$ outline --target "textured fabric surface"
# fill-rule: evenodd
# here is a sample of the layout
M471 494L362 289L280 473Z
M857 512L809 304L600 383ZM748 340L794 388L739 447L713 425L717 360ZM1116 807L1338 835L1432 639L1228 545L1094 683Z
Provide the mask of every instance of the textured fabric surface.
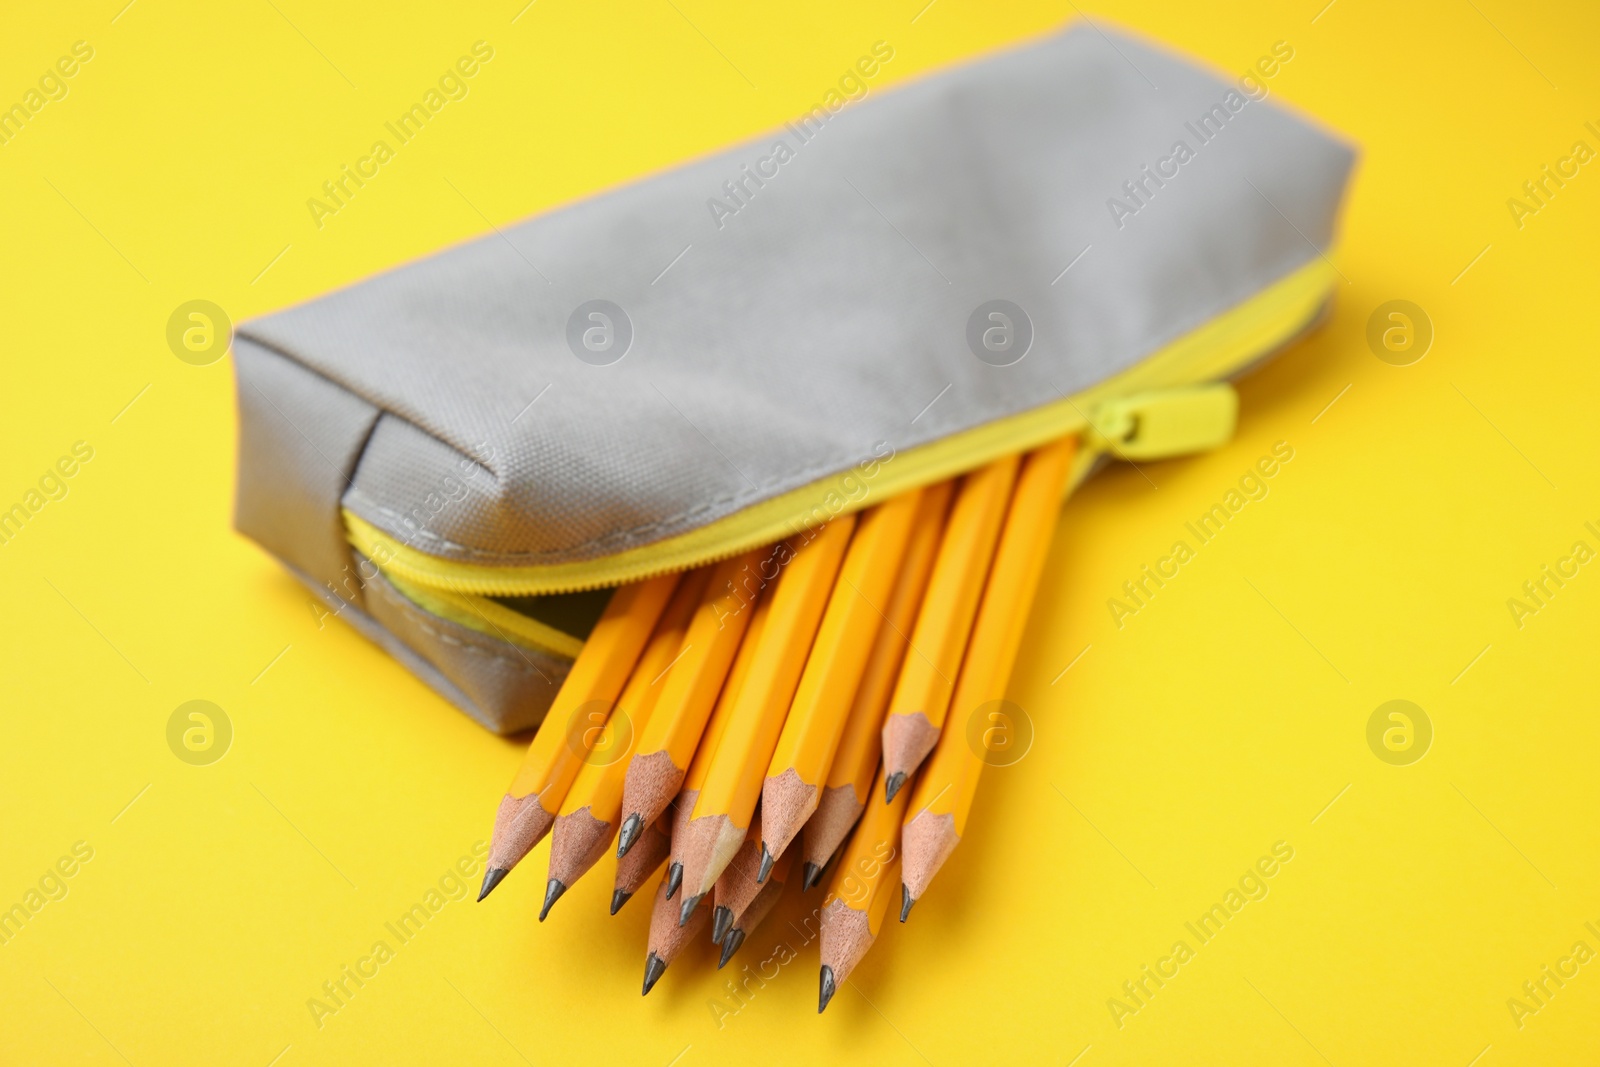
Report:
M511 227L240 328L238 351L272 351L309 369L359 403L382 412L341 499L357 514L418 549L471 563L538 564L595 558L676 535L859 462L882 441L899 451L1054 400L1105 379L1299 267L1329 246L1352 151L1304 120L1132 37L1084 26L871 96L832 115L823 110L729 150ZM968 343L968 317L994 298L1020 305L1033 324L1032 350L1009 367L979 360ZM597 298L624 310L632 344L596 355L569 343L569 318ZM241 500L273 492L275 454L241 465ZM1193 155L1158 185L1144 176L1182 140ZM320 543L339 502L325 497L323 514L303 516ZM296 422L321 417L310 408L286 413ZM1111 198L1137 209L1116 216ZM280 462L305 463L293 448Z
M465 699L458 699L434 684L472 717L495 732L504 734L538 726L571 666L570 662L473 631L422 611L379 575L367 585L366 604L372 618L446 679Z
M338 596L291 564L287 569L323 600L337 617L380 647L424 683L479 724L498 734L510 734L539 725L571 663L530 653L520 667L503 659L520 651L515 646L476 634L421 612L381 578L370 586L371 615Z
M350 567L350 552L338 506L380 412L374 406L298 364L243 339L234 343L240 427L235 525L324 591L360 606L361 583Z

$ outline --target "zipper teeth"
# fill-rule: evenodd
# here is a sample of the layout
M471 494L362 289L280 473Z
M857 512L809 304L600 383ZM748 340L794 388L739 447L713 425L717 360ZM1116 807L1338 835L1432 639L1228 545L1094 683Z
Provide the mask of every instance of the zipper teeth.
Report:
M518 588L513 580L486 576L480 579L443 578L416 568L396 557L378 569L387 574L394 574L413 584L471 595L494 597L545 595L582 592L643 581L669 573L679 572L705 565L717 563L770 542L762 537L749 544L737 543L730 547L684 555L688 561L680 560L677 554L666 557L663 563L627 569L619 581L614 575L603 573L596 579L579 579L531 592L526 587ZM380 533L383 544L390 540Z
M788 533L766 529L723 541L711 548L670 552L653 561L616 570L599 570L594 577L535 584L488 574L478 576L442 575L415 566L403 556L392 553L397 540L347 509L343 512L351 543L368 558L381 548L389 549L389 558L382 564L373 561L384 574L392 574L413 585L471 595L493 597L574 593L643 581L666 574L716 563L783 539ZM1055 423L1038 441L1010 451L1023 451L1089 429L1089 423L1080 416ZM894 492L903 492L957 476L975 465L965 462L958 471L938 472L931 478L910 478ZM838 514L844 514L867 507L874 494L870 494ZM1103 450L1080 449L1079 460L1096 458ZM431 557L416 548L410 550L426 559ZM458 567L472 566L450 560Z
M738 535L723 535L706 544L698 541L621 565L606 566L606 558L538 568L534 575L493 573L496 567L439 558L408 545L344 508L348 540L382 570L417 586L479 596L539 595L585 591L638 581L719 561L788 536L801 509L787 515L776 509L764 525ZM962 433L979 435L972 448L958 455L936 453L880 491L897 493L952 477L1007 452L1024 451L1085 429L1091 424L1078 409L1084 394L1044 408L1044 412L1061 409L1061 418L1051 418L1037 409ZM1126 395L1155 388L1171 388L1228 380L1282 348L1322 314L1327 297L1325 286L1315 306L1224 366L1206 366L1208 356L1227 344L1229 334L1250 333L1256 320L1273 317L1270 306L1241 321L1229 322L1218 338L1167 373L1171 381L1134 383L1127 386ZM1025 433L1003 434L996 429L1017 420L1030 428ZM1184 375L1182 366L1207 367L1200 376ZM844 510L863 508L876 494L870 493ZM782 500L786 494L752 505L747 511ZM997 449L985 432L1001 437L1004 447ZM1074 484L1091 468L1087 461L1080 466ZM1091 462L1096 456L1085 448L1079 457ZM1096 404L1116 399L1117 395L1093 398ZM570 567L571 577L554 576ZM712 522L711 528L741 513ZM813 491L815 484L792 492Z

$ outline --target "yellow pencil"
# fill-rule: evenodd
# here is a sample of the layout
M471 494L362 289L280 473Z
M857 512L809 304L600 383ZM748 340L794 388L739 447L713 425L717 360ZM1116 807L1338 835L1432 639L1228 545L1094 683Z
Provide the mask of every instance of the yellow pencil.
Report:
M957 493L911 641L915 654L906 656L883 729L883 758L888 771L884 798L891 799L932 749L939 736L982 592L1018 467L1018 458L1012 455L964 476Z
M667 898L671 899L678 890L682 876L681 847L686 840L686 828L720 740L755 656L771 605L771 598L764 596L757 600L735 659L717 703L683 779L681 790L663 817L670 819L671 862L668 870Z
M882 728L885 711L902 664L942 536L955 483L946 481L924 489L903 561L880 628L846 720L846 725L814 813L806 822L802 834L802 890L808 890L821 880L823 870L863 811L880 761Z
M770 762L762 788L761 866L756 881L763 881L774 860L783 853L817 807L819 794L835 756L858 687L883 621L923 494L914 490L864 512L859 519Z
M871 805L839 861L821 915L821 967L819 977L819 1013L824 1011L840 983L846 980L868 951L881 930L899 868L901 825L909 793L901 790L891 802ZM885 783L886 775L881 769L876 784L880 789Z
M759 571L772 549L758 549L718 564L684 640L681 658L675 665L657 704L657 711L640 735L625 773L618 855L624 855L645 825L660 817L677 793L689 761L694 754L752 614L749 589L759 589Z
M594 727L603 726L681 576L670 574L617 588L576 658L497 810L480 902L537 843L551 827L585 754L585 739Z
M686 922L745 838L760 793L763 778L855 524L855 515L834 518L797 546L771 593L772 604L749 674L740 691L695 804L681 850L683 887L682 917Z
M599 760L591 756L580 769L562 804L553 828L547 887L539 918L542 923L555 902L600 858L618 825L626 763L640 730L647 726L671 668L680 653L686 631L711 578L710 568L701 568L684 575L659 620L644 653L640 657L606 728L618 748Z
M902 923L964 834L975 791L985 763L987 727L974 739L968 728L970 719L1004 696L1056 526L1077 440L1070 438L1033 451L1023 465L1008 511L993 567L952 704L957 719L947 724L932 758L917 781L903 833Z
M763 854L762 827L759 801L757 811L748 829L745 840L716 881L713 890L713 906L711 924L711 940L719 945L733 923L734 918L753 900L760 890L759 872Z

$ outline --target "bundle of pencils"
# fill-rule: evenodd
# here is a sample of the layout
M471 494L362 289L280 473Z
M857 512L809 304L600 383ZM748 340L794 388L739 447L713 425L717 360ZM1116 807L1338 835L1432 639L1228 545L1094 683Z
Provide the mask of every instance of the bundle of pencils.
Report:
M708 926L726 964L792 881L809 890L831 876L821 912L820 1012L870 948L882 927L898 876L902 923L963 837L986 753L969 739L966 720L1003 697L1052 537L1077 442L1069 438L842 517L779 544L679 575L666 575L618 588L576 660L496 813L481 901L548 832L553 836L541 919L617 840L613 916L664 865L650 924L643 991L648 993L683 947Z

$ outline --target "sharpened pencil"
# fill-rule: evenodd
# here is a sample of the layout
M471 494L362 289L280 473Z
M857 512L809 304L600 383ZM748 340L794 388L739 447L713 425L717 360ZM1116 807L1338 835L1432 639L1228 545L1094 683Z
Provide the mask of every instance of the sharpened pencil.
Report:
M1018 468L1018 457L1009 455L965 476L959 486L911 640L914 653L905 657L882 731L883 759L888 772L884 798L890 799L917 769L938 740L955 685Z
M747 831L746 839L717 880L713 889L713 902L711 936L713 943L721 943L735 916L744 909L760 890L759 870L763 854L763 846L759 803L757 813Z
M802 890L808 890L822 879L822 872L864 810L881 756L881 733L885 712L909 645L909 640L941 540L955 483L948 481L932 485L923 491L908 544L873 647L847 717L846 724L816 808L802 830Z
M783 854L817 807L820 792L833 763L858 688L885 615L923 494L917 489L861 513L767 770L762 789L762 841L767 865Z
M962 838L992 737L1007 738L993 733L989 725L1005 730L1004 711L993 710L1004 696L1054 534L1076 446L1076 439L1067 439L1031 452L1024 462L1007 513L988 586L985 592L952 704L953 716L917 783L903 830L902 920L926 891L929 883ZM970 720L977 715L988 716L978 729L969 731Z
M711 577L710 568L701 568L684 575L658 621L646 649L640 657L606 727L619 749L600 759L586 759L563 802L553 827L546 896L539 918L543 922L552 906L602 856L617 828L627 761L639 732L647 726L674 661L678 658L686 631Z
M879 934L898 880L901 825L910 792L902 789L891 802L871 804L841 856L822 909L820 926L821 954L819 1013L824 1010L835 992L865 956ZM882 790L887 773L880 770L874 789Z
M696 801L680 853L683 865L683 919L688 919L695 903L707 894L744 839L761 792L763 778L855 524L855 515L835 517L816 530L796 537L792 552L770 595L772 605L749 673L740 691Z
M676 573L617 588L576 658L497 810L483 885L478 900L482 900L549 830L582 763L589 731L605 722L680 578Z
M670 822L667 814L645 827L627 854L618 859L610 913L615 916L668 857L670 850Z
M648 941L648 951L642 993L647 996L670 964L693 939L699 936L709 923L710 906L703 901L684 922L680 923L677 906L666 897L666 880L658 887L651 918Z
M735 913L730 926L722 938L718 969L724 967L745 941L748 935L754 931L775 906L782 894L794 864L795 851L790 850L777 860L754 897L742 910Z
M771 554L771 549L757 549L716 565L701 603L685 635L681 656L657 702L657 710L639 737L625 771L619 855L625 853L638 831L661 815L676 796L752 615L749 588L759 589L760 566Z
M742 641L717 703L683 779L682 789L663 816L670 824L670 876L669 899L676 893L682 870L681 846L687 839L687 826L700 790L739 693L750 670L770 608L770 598L762 597L756 601Z

